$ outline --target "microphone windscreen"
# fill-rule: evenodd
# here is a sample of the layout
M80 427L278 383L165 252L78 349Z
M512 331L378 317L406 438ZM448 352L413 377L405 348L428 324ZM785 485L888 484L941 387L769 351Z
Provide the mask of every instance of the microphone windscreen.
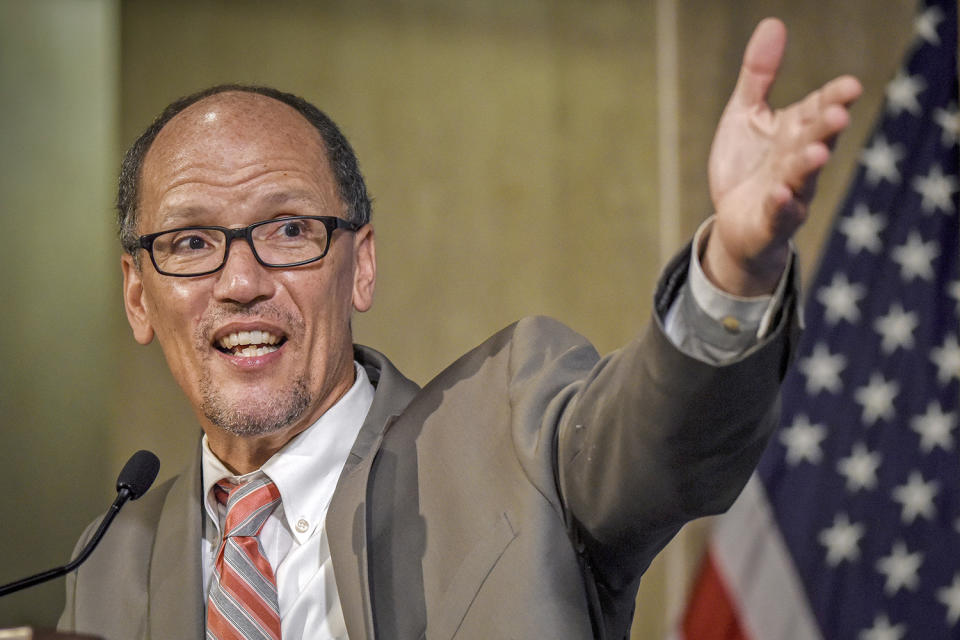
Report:
M131 499L135 500L145 493L152 484L156 477L159 469L160 463L156 455L146 450L140 450L133 454L121 471L117 480L117 492L124 488L129 491Z

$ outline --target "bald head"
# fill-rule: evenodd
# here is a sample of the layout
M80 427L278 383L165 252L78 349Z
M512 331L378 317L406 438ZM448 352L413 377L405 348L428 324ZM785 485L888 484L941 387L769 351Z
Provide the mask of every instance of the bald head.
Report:
M139 206L142 194L143 166L148 159L162 159L168 163L186 160L193 151L211 135L225 133L223 127L238 123L240 118L249 125L248 134L257 133L250 140L281 136L297 136L299 142L306 135L319 142L327 167L332 175L347 219L362 224L369 222L371 207L364 180L354 151L335 123L315 106L300 97L267 87L236 85L219 85L182 98L170 104L134 143L126 153L121 167L117 202L119 233L123 248L135 258L139 258L138 243ZM222 154L220 160L226 163L237 162L237 145L232 145L232 154ZM164 142L154 155L151 151L157 142Z

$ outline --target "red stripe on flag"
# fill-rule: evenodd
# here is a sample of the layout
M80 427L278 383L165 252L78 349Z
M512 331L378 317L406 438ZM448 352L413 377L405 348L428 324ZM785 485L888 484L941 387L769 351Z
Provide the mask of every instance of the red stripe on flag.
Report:
M751 640L743 630L735 603L730 596L727 586L708 552L704 556L682 623L682 629L684 640Z

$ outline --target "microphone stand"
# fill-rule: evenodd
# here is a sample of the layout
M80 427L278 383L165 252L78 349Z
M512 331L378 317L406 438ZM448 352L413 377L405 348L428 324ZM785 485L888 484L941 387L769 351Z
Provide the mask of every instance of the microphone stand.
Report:
M0 597L4 596L29 587L64 575L72 571L85 561L99 543L106 530L122 506L131 496L130 490L126 487L122 487L113 503L104 516L98 528L89 542L80 552L77 557L64 566L52 569L0 586Z
M123 505L130 499L135 500L145 493L156 477L159 467L159 459L151 452L142 450L135 453L128 461L117 478L117 497L104 516L94 534L77 556L66 565L46 571L0 586L0 597L61 576L72 571L85 561L99 543L111 523Z

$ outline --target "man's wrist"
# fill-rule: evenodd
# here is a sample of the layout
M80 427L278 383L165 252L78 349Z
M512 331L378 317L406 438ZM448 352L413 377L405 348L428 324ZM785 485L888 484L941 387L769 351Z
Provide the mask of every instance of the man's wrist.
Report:
M713 285L731 295L743 298L749 298L771 295L777 287L788 264L792 251L789 243L769 248L761 255L749 260L733 255L726 244L713 231L714 223L705 232L702 248L698 253L704 273Z

